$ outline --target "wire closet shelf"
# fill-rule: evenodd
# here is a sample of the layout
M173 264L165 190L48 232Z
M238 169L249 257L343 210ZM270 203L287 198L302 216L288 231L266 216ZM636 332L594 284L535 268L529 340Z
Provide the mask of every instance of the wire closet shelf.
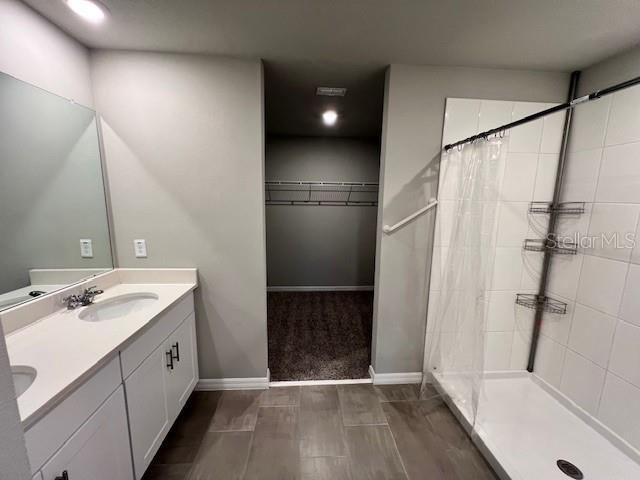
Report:
M279 205L336 206L378 206L378 183L362 182L305 181L274 181L265 181L265 205Z

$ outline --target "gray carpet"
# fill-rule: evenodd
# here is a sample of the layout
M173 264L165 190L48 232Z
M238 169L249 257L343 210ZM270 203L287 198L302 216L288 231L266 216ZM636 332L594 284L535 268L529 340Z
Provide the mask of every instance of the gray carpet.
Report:
M295 380L311 380L368 378L368 368L370 364L373 298L373 292L268 292L268 327L269 367L272 381Z

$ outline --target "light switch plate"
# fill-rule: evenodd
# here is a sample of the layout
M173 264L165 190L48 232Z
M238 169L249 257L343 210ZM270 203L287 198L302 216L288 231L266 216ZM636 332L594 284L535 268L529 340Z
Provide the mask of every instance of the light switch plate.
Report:
M146 240L142 239L135 239L134 242L134 250L136 258L146 258L147 256L147 251Z
M82 258L93 258L92 240L90 239L80 239L80 253Z

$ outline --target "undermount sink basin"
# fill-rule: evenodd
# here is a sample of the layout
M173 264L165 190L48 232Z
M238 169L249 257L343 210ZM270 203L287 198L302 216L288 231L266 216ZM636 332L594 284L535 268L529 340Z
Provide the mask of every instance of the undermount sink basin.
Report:
M81 310L78 316L81 320L92 322L99 322L119 318L143 309L158 300L158 295L151 293L132 293L118 296L100 301Z
M15 389L17 397L21 396L31 385L35 379L37 374L36 370L34 368L26 366L11 366L11 370Z

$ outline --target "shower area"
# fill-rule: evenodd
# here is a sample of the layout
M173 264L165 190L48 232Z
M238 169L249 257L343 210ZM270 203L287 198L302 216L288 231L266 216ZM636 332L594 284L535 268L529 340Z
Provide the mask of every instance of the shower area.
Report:
M424 368L425 380L434 384L501 479L584 479L628 480L640 478L640 286L640 247L636 247L640 209L640 87L637 79L589 95L579 96L579 73L572 74L567 104L449 98L446 103L430 285Z

